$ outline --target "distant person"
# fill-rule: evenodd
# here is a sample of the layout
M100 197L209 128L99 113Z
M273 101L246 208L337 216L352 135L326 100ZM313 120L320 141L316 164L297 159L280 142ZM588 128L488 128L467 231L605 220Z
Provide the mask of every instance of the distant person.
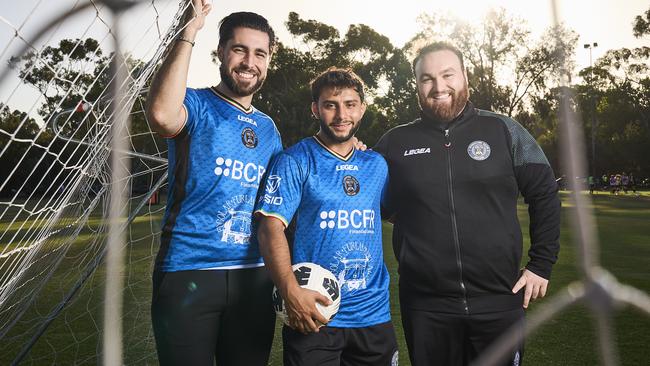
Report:
M602 175L601 179L602 189L605 190L606 190L609 185L608 176L606 173Z
M622 189L627 196L629 185L629 177L624 171L621 176L621 185Z
M618 193L617 188L617 182L616 175L612 174L611 174L609 178L609 185L611 189L611 193L615 195L619 194Z
M632 173L630 173L629 178L629 184L630 188L633 192L636 197L639 197L639 193L636 190L636 179Z
M588 183L591 196L593 194L595 187L595 180L593 176L591 175L589 176L588 177Z
M552 268L559 252L560 210L557 184L550 164L536 141L519 123L504 115L478 109L469 101L468 79L461 52L449 43L437 42L420 49L412 63L421 113L415 121L393 128L382 137L374 149L384 155L388 163L390 175L386 213L394 215L393 247L399 264L399 286L402 321L411 362L415 366L442 365L446 366L465 365L472 362L498 338L514 325L521 325L530 301L545 296ZM521 230L517 215L517 201L520 191L528 205L531 225L530 232L532 246L528 253L530 259L524 268L520 267L523 243ZM523 342L507 354L507 365L520 365L523 355ZM523 326L516 330L523 338Z
M247 12L231 13L220 22L217 55L220 62L220 81L216 86L200 89L185 88L190 59L196 37L211 9L207 0L194 0L185 19L190 21L177 38L152 83L147 102L147 116L152 128L167 138L169 155L169 190L166 209L162 224L161 244L154 269L151 314L159 361L163 365L230 365L262 366L267 364L275 328L275 316L271 299L272 285L253 235L252 214L259 185L271 157L282 150L280 135L272 119L251 105L253 95L262 87L275 45L275 35L267 20L258 14Z

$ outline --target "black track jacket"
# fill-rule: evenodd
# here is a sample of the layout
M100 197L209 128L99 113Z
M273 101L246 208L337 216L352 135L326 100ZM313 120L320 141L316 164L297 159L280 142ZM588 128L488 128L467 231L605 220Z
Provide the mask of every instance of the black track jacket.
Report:
M392 129L383 136L374 149L382 154L388 162L390 180L385 210L388 215L396 214L393 235L393 248L399 263L401 306L413 309L463 314L494 312L522 307L524 290L513 296L511 289L519 278L522 253L522 235L517 215L517 199L520 191L529 207L531 247L526 268L546 279L550 277L552 265L556 262L559 249L560 204L553 172L543 152L532 136L517 122L505 116L475 108L469 101L461 115L447 125L424 117Z

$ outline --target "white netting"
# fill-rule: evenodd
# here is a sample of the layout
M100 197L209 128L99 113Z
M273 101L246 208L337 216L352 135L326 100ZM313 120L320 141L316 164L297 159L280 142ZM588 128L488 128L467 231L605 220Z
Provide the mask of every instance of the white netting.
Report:
M113 42L119 42L130 78L120 87L127 99L121 102L130 108L129 144L133 152L124 155L131 167L126 183L129 220L123 224L127 238L123 318L125 363L139 364L156 359L149 318L150 276L158 244L159 222L163 213L166 184L166 143L149 130L143 112L147 86L155 67L178 30L183 7L172 1L144 1L125 12L121 20L123 38L116 41L111 10L98 2L92 2L89 8L56 26L37 38L38 29L64 11L85 5L88 1L71 1L65 6L39 0L23 1L5 16L0 17L0 46L0 69L12 68L0 84L0 365L12 362L33 343L24 363L99 363L101 340L104 269L102 262L105 248L111 171L110 166L111 93L110 85L114 77L109 66L113 56ZM25 45L29 48L27 54L17 54Z

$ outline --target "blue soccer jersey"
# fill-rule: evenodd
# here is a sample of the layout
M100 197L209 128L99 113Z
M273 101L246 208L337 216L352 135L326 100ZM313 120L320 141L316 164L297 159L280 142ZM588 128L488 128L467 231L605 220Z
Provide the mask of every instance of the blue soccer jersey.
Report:
M389 275L383 261L380 203L384 188L387 182L387 164L378 153L371 151L352 151L347 157L343 157L330 150L315 137L310 137L289 148L275 158L268 173L265 189L256 206L256 213L281 219L286 226L295 217L296 231L292 251L292 263L314 262L331 271L338 279L341 291L341 305L338 313L328 325L335 327L364 327L390 321L389 294Z
M282 150L280 135L272 119L252 107L247 109L213 89L188 89L183 103L187 112L187 121L177 135L168 139L168 154L169 190L161 237L161 248L158 255L157 266L163 271L172 271L221 268L243 268L263 265L252 226L252 214L259 185L271 157Z

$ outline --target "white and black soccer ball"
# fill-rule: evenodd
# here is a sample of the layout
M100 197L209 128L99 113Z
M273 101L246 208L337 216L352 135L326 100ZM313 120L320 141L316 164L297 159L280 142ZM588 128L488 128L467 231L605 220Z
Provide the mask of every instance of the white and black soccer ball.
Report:
M331 272L317 264L308 262L303 262L291 266L298 282L301 287L316 291L329 298L332 302L329 306L324 306L317 302L316 304L317 308L320 312L328 321L332 319L338 311L340 304L340 287L336 278ZM288 325L288 319L284 302L278 290L275 286L272 293L273 301L273 305L277 315L284 323Z

